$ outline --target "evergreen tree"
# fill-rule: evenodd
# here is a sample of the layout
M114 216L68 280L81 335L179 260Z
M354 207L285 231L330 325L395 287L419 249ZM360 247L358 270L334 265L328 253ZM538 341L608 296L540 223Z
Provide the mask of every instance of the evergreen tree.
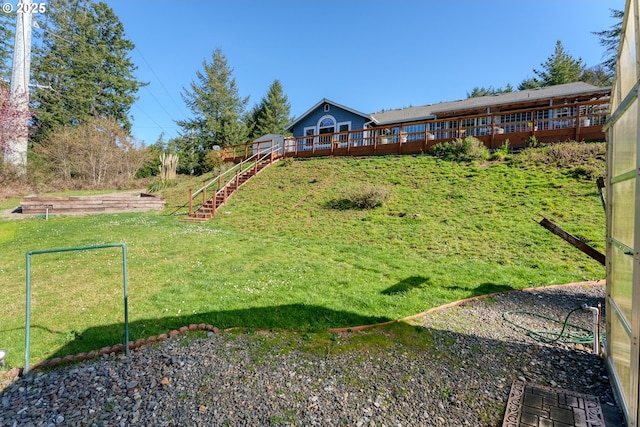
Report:
M129 111L136 99L135 94L144 83L137 81L133 74L136 68L128 55L135 45L125 38L123 25L110 7L104 2L95 3L91 0L49 0L42 49L34 58L34 73L38 84L47 87L38 89L34 97L36 113L37 136L41 137L61 126L82 124L90 118L112 118L127 130L131 127Z
M599 65L592 67L585 70L580 80L598 87L604 87L608 86L612 84L612 76L604 65Z
M592 33L599 37L600 43L605 49L604 57L606 58L602 64L605 68L608 74L612 77L616 66L618 49L622 30L622 26L624 15L624 10L618 10L610 9L610 14L611 18L616 19L616 23L610 27L610 29Z
M534 89L542 86L540 81L539 81L535 78L528 78L524 80L518 85L518 91L525 90Z
M0 12L0 81L10 81L11 73L14 38L15 14L11 14ZM0 6L7 2L0 0Z
M291 121L290 112L290 105L281 85L280 81L276 79L269 88L266 96L262 98L260 104L252 109L248 122L248 127L250 127L250 138L254 139L270 133L279 134L287 134L286 127Z
M467 92L467 98L481 97L483 96L494 95L513 92L513 87L509 84L504 88L501 87L497 88L493 88L493 86L486 87L474 87L471 93Z
M183 134L181 146L190 151L185 156L181 155L181 160L188 161L191 166L196 162L195 155L199 151L199 162L200 166L205 152L210 150L215 146L225 146L238 144L246 142L247 136L246 128L242 118L249 99L240 97L235 79L232 75L233 70L228 66L227 61L219 47L213 53L211 63L203 61L203 71L196 72L196 79L190 85L190 90L183 88L182 98L193 114L194 118L175 121L182 129ZM197 167L189 167L190 171L199 169Z
M550 86L580 81L585 68L581 58L575 59L564 50L561 41L558 40L554 52L545 62L541 64L542 69L538 70L534 69L534 73L538 76L538 80L542 86Z

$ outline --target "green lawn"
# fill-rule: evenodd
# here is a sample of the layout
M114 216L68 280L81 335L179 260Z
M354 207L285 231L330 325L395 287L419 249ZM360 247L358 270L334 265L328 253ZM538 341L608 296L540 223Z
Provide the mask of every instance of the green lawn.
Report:
M167 190L168 208L162 213L117 214L0 220L0 348L8 349L8 366L24 365L25 305L25 255L28 251L119 243L127 244L128 260L130 339L135 340L193 323L207 323L222 328L234 327L318 330L371 323L405 317L451 301L491 292L604 278L604 268L536 223L544 216L604 252L605 217L594 182L572 178L557 168L504 163L481 165L445 162L425 155L361 158L328 158L275 164L245 185L211 221L200 225L182 222L169 214L187 201L189 182ZM122 269L120 248L32 256L32 361L86 351L123 341ZM332 207L344 188L358 181L389 187L392 197L381 207L370 210L339 210ZM0 201L0 208L16 207L18 200Z

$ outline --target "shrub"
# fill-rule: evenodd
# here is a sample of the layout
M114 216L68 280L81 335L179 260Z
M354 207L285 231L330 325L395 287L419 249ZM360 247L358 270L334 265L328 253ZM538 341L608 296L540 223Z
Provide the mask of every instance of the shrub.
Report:
M210 150L205 154L204 159L205 170L206 172L215 170L221 167L224 162L220 152L215 150Z
M371 209L380 206L390 198L390 192L387 187L361 184L348 187L342 190L343 199L335 203L335 206L342 208L354 207L361 209Z
M540 146L541 145L539 141L535 135L532 135L527 141L527 147L535 148Z
M494 160L505 160L509 158L510 152L509 144L509 140L508 139L503 143L504 144L492 152L491 159Z
M538 166L555 166L556 168L565 170L568 175L578 178L592 179L601 175L605 175L605 165L606 147L605 143L588 143L572 141L548 145L537 148L529 148L524 150L513 159L514 163L527 166L531 165Z
M459 138L449 142L441 143L435 145L430 152L430 154L441 159L450 161L467 162L483 160L488 160L490 156L489 151L482 141L474 137L470 136L463 139Z
M156 193L171 187L175 187L177 184L177 180L169 180L155 179L151 181L147 187L147 191L150 193Z
M283 167L288 167L292 165L294 161L295 160L291 157L287 157L282 160L281 165Z

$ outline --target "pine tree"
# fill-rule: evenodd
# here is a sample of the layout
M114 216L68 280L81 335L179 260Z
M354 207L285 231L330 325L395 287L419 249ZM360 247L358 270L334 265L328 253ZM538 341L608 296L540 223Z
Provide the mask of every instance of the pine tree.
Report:
M11 76L11 72L14 38L15 16L16 15L0 12L0 81L8 81ZM0 0L0 6L7 2Z
M554 52L545 62L541 64L542 69L538 70L534 69L534 73L538 76L541 86L549 86L569 83L579 81L585 69L584 65L581 58L575 59L564 50L561 41L558 40Z
M235 79L232 75L233 70L228 65L226 58L219 47L214 52L210 63L203 61L203 71L196 72L196 79L190 85L190 91L184 87L182 97L186 104L193 114L194 118L175 121L182 129L184 145L191 150L200 151L200 160L205 152L210 150L215 146L225 146L238 144L246 142L247 132L243 120L244 110L248 102L248 98L242 98L239 94ZM191 157L195 153L188 153Z
M525 90L534 89L542 86L541 82L535 78L528 78L524 80L518 85L518 90L520 91Z
M125 38L124 27L111 8L103 2L95 3L91 0L50 0L48 5L42 50L34 58L34 74L38 84L45 87L37 90L35 96L37 134L39 138L61 126L82 124L90 118L112 118L127 130L131 127L129 111L136 99L135 94L144 83L137 80L133 74L136 68L129 56L129 52L134 49L134 44Z
M286 126L291 122L290 111L290 105L281 85L280 81L276 79L270 86L266 95L262 98L261 103L252 110L248 121L251 127L249 138L254 139L270 133L279 134L287 134Z
M598 87L603 87L611 85L613 76L609 73L607 68L603 65L598 65L593 67L586 69L583 73L580 80Z
M615 24L611 26L609 30L605 30L592 33L599 37L600 45L605 48L605 52L604 56L606 59L602 64L606 69L608 74L612 77L616 66L618 49L622 30L622 26L624 15L624 10L618 10L610 9L610 17L616 20Z
M476 86L472 91L467 93L467 98L481 97L484 96L501 94L513 92L513 87L508 83L505 88L499 87L500 88L495 88L491 86L485 88L484 86L480 87Z

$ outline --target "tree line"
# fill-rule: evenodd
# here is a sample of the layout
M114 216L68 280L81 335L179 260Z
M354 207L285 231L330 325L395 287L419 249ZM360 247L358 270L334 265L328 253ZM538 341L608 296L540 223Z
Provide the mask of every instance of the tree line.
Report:
M201 174L211 168L205 157L215 147L239 143L272 132L282 133L290 119L290 107L280 82L275 80L262 100L250 110L246 110L249 99L241 97L229 66L221 50L215 49L210 62L205 62L189 87L183 90L183 100L194 116L177 122L181 129L180 136L166 142L161 138L150 147L145 147L131 136L132 117L130 111L140 89L148 84L135 77L136 66L130 56L136 45L126 37L124 26L115 13L104 1L84 0L48 0L46 16L34 15L38 28L33 32L34 42L31 65L30 113L28 117L18 116L10 98L9 86L13 48L15 15L0 14L0 147L5 154L15 136L12 124L18 120L30 120L27 176L66 181L76 180L96 185L110 185L119 184L136 176L155 175L159 173L159 153L169 151L179 154L178 172ZM14 171L3 161L0 165L0 179L7 179ZM138 167L132 176L132 166Z
M533 69L534 77L530 77L523 80L517 85L517 90L524 90L575 82L582 81L598 87L611 86L615 69L624 11L611 9L610 14L611 18L615 19L615 23L607 30L593 32L599 39L599 43L605 50L604 59L602 63L588 68L581 58L575 58L565 50L560 40L557 41L553 54L548 57L546 61L540 64L541 68ZM508 83L505 87L481 86L474 87L471 92L467 92L468 98L514 92L513 86Z
M30 108L29 163L28 174L54 178L66 181L77 179L96 185L114 185L135 177L157 175L160 170L160 154L178 155L177 172L187 174L201 174L219 166L218 148L256 139L268 133L287 134L286 127L292 120L288 99L279 80L274 80L258 103L248 109L249 97L242 97L232 71L221 48L215 48L210 59L204 61L190 84L182 90L182 98L192 117L176 121L180 135L165 142L163 135L151 146L145 147L130 135L131 121L130 109L136 100L138 90L148 84L135 78L136 67L130 56L136 45L127 39L123 24L114 12L104 1L84 0L48 0L46 19L37 19L40 30L33 32L36 40L32 58L32 80L36 85L31 94ZM534 71L535 77L523 80L517 89L552 85L581 80L601 86L609 84L613 73L623 14L619 11L611 11L617 23L609 29L595 33L609 56L601 65L587 69L581 59L575 59L565 51L560 40L556 45L554 53ZM16 118L9 101L8 88L14 24L7 14L0 14L0 122L5 123ZM512 91L513 87L509 84L504 88L476 87L467 95L471 97ZM0 147L10 138L10 126L0 126ZM10 172L4 162L0 166L1 178Z

